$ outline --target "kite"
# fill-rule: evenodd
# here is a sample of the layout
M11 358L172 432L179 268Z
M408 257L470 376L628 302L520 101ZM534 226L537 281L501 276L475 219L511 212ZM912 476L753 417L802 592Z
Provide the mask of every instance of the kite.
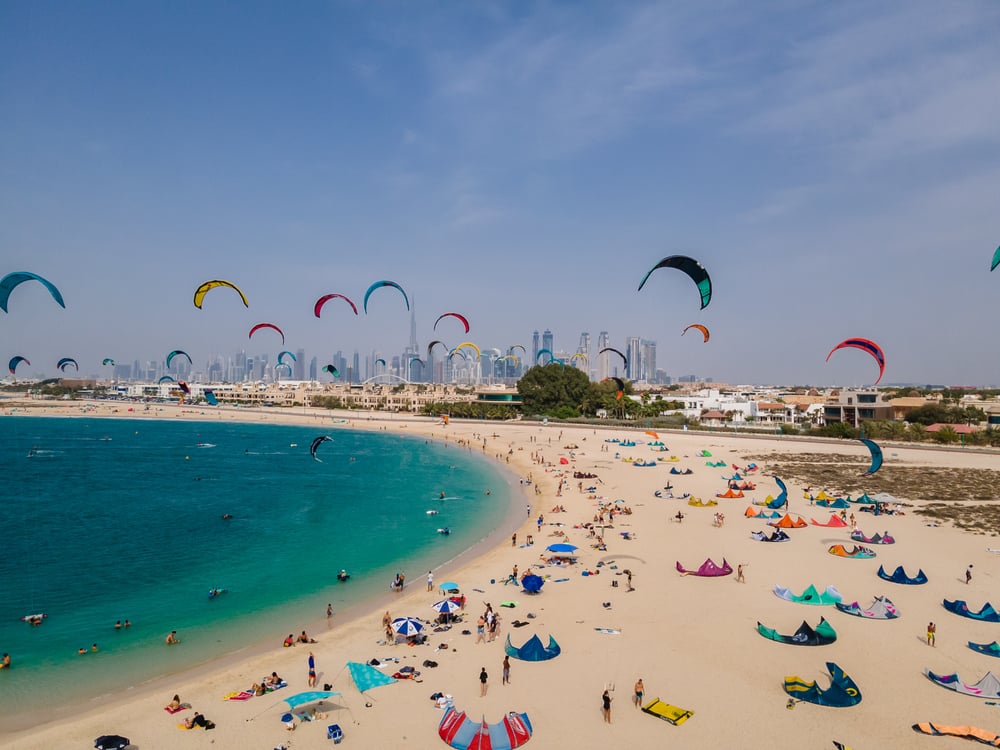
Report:
M380 363L381 363L383 367L387 367L387 364L385 359L380 357L375 359L374 364L376 366Z
M279 368L286 368L290 377L293 371L291 365L287 363L280 362L273 368L276 376Z
M157 380L157 384L161 384L166 381L173 382L177 382L172 376L168 375L164 375Z
M570 360L572 361L578 358L582 359L586 364L588 361L587 355L581 352L577 352L571 356Z
M884 375L885 367L885 356L881 347L873 341L862 338L849 338L841 342L834 347L827 356L826 360L827 362L835 351L844 348L855 348L869 353L876 361L879 367L879 376L873 384L877 385Z
M404 290L398 283L387 280L380 280L372 284L367 290L364 296L363 305L364 309L367 315L367 303L372 293L377 289L384 287L393 287L399 290L403 297L406 304L406 310L410 309L408 298Z
M682 335L683 335L689 330L693 328L699 330L703 335L704 339L704 343L708 343L710 336L709 330L704 326L700 324L693 324L688 326L683 330Z
M623 365L626 370L628 369L628 359L625 354L618 350L610 347L606 347L601 349L598 353L598 355L602 354L605 352L612 352L618 355L623 361L624 365Z
M202 309L202 303L207 292L217 287L228 287L236 291L239 295L245 307L249 307L248 301L245 295L236 285L231 282L224 280L215 279L207 281L200 285L195 291L193 300L195 307Z
M30 366L31 364L29 360L25 357L18 355L10 359L8 365L8 369L11 375L14 375L17 367L21 362L23 362Z
M438 317L434 324L433 329L435 330L438 323L443 319L447 317L453 317L460 321L463 325L466 333L469 333L470 327L467 318L459 313L451 312L446 312Z
M319 462L323 462L316 456L317 449L321 443L328 441L332 441L332 437L324 435L315 438L312 442L310 448L310 453L313 458Z
M61 371L65 372L67 367L72 364L77 371L79 371L79 366L75 359L67 357L61 359L57 362L57 366Z
M993 256L991 266L991 272L997 268L1000 263L1000 247L998 247Z
M292 352L288 351L283 351L278 354L278 361L279 365L282 364L287 364L283 360L285 355L289 356L293 361L297 362L297 358Z
M541 348L536 355L536 366L544 353L550 357L549 363L550 363L556 360L553 354L550 349L545 348Z
M358 311L355 303L346 296L338 293L332 293L320 297L316 302L314 306L314 317L321 318L321 311L326 302L331 299L338 298L344 299L351 307L355 315L358 315Z
M263 328L270 328L277 332L281 337L282 344L284 345L285 341L285 337L283 331L275 325L271 323L260 323L251 328L248 338L252 338L255 332Z
M473 349L476 353L477 359L482 357L481 352L478 346L471 342L463 342L455 347L455 351L458 351L466 347Z
M883 461L883 454L881 448L872 440L863 438L859 440L868 447L871 453L871 467L865 472L864 476L868 476L872 475L878 471L882 465Z
M448 354L448 358L449 360L457 354L462 356L464 360L468 361L468 357L465 352L460 350L456 346L456 348L450 350Z
M508 354L512 353L514 349L520 348L521 349L523 354L526 355L526 350L525 346L517 344L508 348Z
M434 345L440 345L447 350L447 346L442 341L438 340L434 340L429 343L427 350L427 357L431 358Z
M4 312L8 312L8 303L9 297L14 288L26 281L33 280L40 282L49 292L53 298L61 307L65 308L65 304L61 294L57 288L50 282L42 277L30 272L14 272L6 275L0 281L0 307Z
M411 356L408 361L408 365L412 365L413 361L419 362L421 366L426 366L424 360L416 356Z
M662 268L674 268L687 274L697 286L701 300L701 309L707 307L711 300L712 292L712 284L709 274L701 263L690 257L677 255L663 258L646 273L637 290L641 290L653 271Z
M327 372L335 378L339 377L339 370L332 364L328 364L321 369L325 372Z
M209 389L205 389L203 392L204 397L209 404L213 406L218 406L219 403L215 395L213 390Z
M176 356L181 356L186 357L190 365L194 365L189 355L185 352L181 350L174 350L167 355L166 361L166 365L168 369L171 364L172 359Z
M624 381L620 378L616 377L609 377L604 380L614 380L618 387L616 394L616 400L619 400L623 397L625 389L625 385Z
M116 366L116 364L114 360L110 358L106 358L102 360L102 365L107 365Z
M181 391L186 395L190 395L191 391L189 385L184 381L177 381L177 384Z

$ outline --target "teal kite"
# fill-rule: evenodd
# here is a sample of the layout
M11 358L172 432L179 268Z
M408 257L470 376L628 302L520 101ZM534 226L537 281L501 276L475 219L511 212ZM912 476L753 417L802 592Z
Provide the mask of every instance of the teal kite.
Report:
M381 280L373 283L367 290L364 296L363 303L363 307L367 315L367 304L370 296L375 290L384 287L392 287L397 289L402 295L406 305L406 308L409 312L410 306L409 301L405 291L403 289L398 283L388 280Z
M641 290L653 271L662 268L672 268L680 271L688 275L696 285L700 294L701 302L701 309L707 307L711 300L712 294L712 284L709 274L703 265L696 260L687 256L674 255L663 258L647 272L641 281L637 291Z
M44 285L55 301L62 307L66 307L62 296L58 289L50 282L44 278L36 274L28 272L14 272L6 275L0 281L0 307L4 312L8 312L8 302L11 292L19 285L27 281L34 280Z

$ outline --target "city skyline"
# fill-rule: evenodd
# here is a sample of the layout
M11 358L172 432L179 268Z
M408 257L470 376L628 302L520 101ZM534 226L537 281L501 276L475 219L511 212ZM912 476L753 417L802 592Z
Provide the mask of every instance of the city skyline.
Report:
M0 362L27 356L30 371L56 377L59 358L74 357L85 374L99 374L103 358L150 361L182 348L198 361L247 347L252 326L273 322L286 336L260 329L251 344L267 351L404 353L414 338L505 350L549 329L557 346L573 354L581 331L608 332L614 348L656 341L656 368L671 373L707 373L729 382L871 385L878 371L862 351L828 352L849 336L873 339L885 349L885 382L992 384L1000 380L996 350L975 332L1000 313L1000 274L988 270L1000 237L1000 46L1000 5L983 0L942 7L930 0L899 3L678 2L499 4L309 4L281 10L261 1L193 7L153 0L139 5L6 4L0 12L0 272L33 271L58 286L66 302L63 310L38 283L18 286L0 317ZM638 290L646 271L670 254L695 257L712 276L712 302L702 309L692 280L676 269L660 269ZM191 303L195 288L208 279L229 279L247 295L248 309L231 289L212 289L200 310ZM347 295L360 310L334 299L315 317L315 300L332 293ZM682 330L694 322L711 330L710 342ZM392 286L364 292L381 279L399 283L413 308ZM469 332L453 317L434 324L445 311L466 316Z

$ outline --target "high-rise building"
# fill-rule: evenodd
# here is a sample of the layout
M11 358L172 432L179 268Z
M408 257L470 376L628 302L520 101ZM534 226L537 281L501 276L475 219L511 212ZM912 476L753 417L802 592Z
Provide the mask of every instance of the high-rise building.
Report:
M293 364L293 376L295 380L301 381L305 380L305 368L306 366L305 353L304 349L300 348L296 352L296 358Z
M576 353L584 355L582 359L579 358L576 360L578 368L585 371L590 379L592 369L591 356L591 338L589 332L582 332L580 338L580 342Z
M542 348L546 349L550 352L554 352L553 334L550 330L546 329L542 335Z
M318 381L318 358L314 355L310 360L308 375L310 381Z
M656 342L644 339L640 341L641 361L641 368L640 379L646 382L655 382L656 368Z
M360 378L360 357L359 352L355 350L352 361L352 374L350 382L357 382Z
M531 365L534 365L537 361L538 353L541 347L540 346L539 332L535 330L532 335L532 344Z
M598 381L602 381L612 376L610 365L610 352L605 352L597 354L597 377ZM597 348L598 352L610 346L610 339L607 331L601 331L598 336Z
M626 340L626 346L625 351L628 361L626 371L626 377L633 381L637 381L641 379L642 366L641 355L640 338L636 336L629 336Z

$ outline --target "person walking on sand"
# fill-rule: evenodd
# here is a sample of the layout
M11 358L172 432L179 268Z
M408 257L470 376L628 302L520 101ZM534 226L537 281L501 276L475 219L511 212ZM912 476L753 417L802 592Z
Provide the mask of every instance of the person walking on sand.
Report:
M333 614L333 612L332 603L328 603L327 607L326 614L328 620L332 618Z
M611 708L612 698L607 689L605 689L602 696L602 710L605 723L612 723L611 716Z
M481 667L481 671L479 676L479 680L481 684L481 689L480 696L483 697L487 695L488 689L488 675L485 669L485 667Z
M931 646L936 646L936 626L934 622L929 622L927 628L927 644Z
M633 699L636 709L640 707L643 701L644 695L644 686L643 681L640 677L635 684L634 689L634 695Z
M428 571L427 578L427 591L429 592L433 590L433 575L432 571Z
M317 680L315 665L315 660L313 652L310 651L308 658L308 687L315 687Z
M505 655L502 664L502 684L510 684L510 664L509 655Z
M965 582L967 585L971 583L972 575L973 564L969 564L966 569L965 574Z
M737 569L737 573L736 582L745 583L744 570L744 563L739 563Z

